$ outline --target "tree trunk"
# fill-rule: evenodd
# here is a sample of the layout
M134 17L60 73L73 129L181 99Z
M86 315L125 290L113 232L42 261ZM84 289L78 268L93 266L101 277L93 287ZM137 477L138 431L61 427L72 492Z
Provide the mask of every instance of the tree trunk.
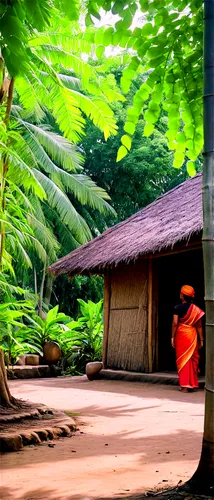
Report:
M203 181L203 245L205 285L206 323L206 387L204 432L201 456L198 468L192 478L187 485L191 490L214 496L214 0L205 0L204 3L204 158Z
M42 279L40 289L39 299L38 306L38 314L41 318L45 320L46 319L46 315L43 311L43 303L44 287L45 283L46 269L46 265L45 263L43 270Z
M16 401L15 400L12 396L9 389L7 380L7 376L4 361L4 355L2 349L0 349L0 405L4 407L11 407L13 408Z
M8 125L10 117L11 110L13 98L14 86L15 81L14 77L12 77L9 84L8 93L7 103L5 117L4 122L6 126Z
M48 274L46 282L45 294L44 299L44 304L47 306L49 306L51 301L52 290L53 288L54 276L52 274Z
M0 405L6 407L11 407L13 408L17 401L12 396L9 390L4 360L4 354L1 348L0 350ZM7 173L8 165L8 158L3 158L2 173L1 183L0 204L0 210L3 214L5 210L5 178ZM5 117L4 122L7 128L9 122L11 109L12 105L14 86L14 78L11 78L8 89L7 103ZM5 229L3 221L0 228L1 229L0 250L0 272L2 269L2 263L4 250L5 238Z

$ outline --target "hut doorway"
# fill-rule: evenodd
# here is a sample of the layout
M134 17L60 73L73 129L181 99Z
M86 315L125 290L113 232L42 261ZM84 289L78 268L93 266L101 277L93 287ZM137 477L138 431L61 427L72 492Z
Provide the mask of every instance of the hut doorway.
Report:
M158 308L159 312L158 317L158 371L168 371L172 372L176 370L175 357L175 352L171 347L171 325L174 305L179 304L179 293L180 289L183 284L189 284L193 286L196 292L195 301L200 308L204 310L204 281L203 260L202 249L199 249L165 256L158 259L159 291ZM205 349L202 349L200 359L200 369L201 375L204 375L205 369Z

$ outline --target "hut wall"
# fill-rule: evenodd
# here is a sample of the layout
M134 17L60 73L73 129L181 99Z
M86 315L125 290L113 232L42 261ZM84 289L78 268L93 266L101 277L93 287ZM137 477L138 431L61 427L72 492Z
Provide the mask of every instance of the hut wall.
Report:
M125 369L127 370L148 372L148 267L149 269L148 260L144 259L135 263L119 267L112 271L111 277L109 306L108 323L108 344L106 365L110 368Z

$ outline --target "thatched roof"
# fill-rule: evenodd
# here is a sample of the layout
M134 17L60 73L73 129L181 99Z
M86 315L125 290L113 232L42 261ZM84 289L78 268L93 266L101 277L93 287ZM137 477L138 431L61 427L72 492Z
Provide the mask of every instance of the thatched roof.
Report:
M172 248L175 244L184 240L188 240L193 235L202 231L202 177L200 173L194 177L189 179L165 194L149 205L126 220L112 227L99 236L80 247L58 261L48 269L57 276L65 272L70 275L101 271L110 266L114 266L124 262L128 262L146 254L153 254L168 248Z

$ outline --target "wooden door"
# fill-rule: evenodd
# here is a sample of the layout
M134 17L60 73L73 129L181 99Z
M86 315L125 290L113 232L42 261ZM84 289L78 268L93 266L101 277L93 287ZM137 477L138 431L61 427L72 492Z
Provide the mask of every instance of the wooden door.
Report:
M111 279L111 290L109 320L108 343L107 358L107 366L112 368L129 370L134 371L148 371L148 260L144 259L135 264L131 264L118 267L112 272Z

